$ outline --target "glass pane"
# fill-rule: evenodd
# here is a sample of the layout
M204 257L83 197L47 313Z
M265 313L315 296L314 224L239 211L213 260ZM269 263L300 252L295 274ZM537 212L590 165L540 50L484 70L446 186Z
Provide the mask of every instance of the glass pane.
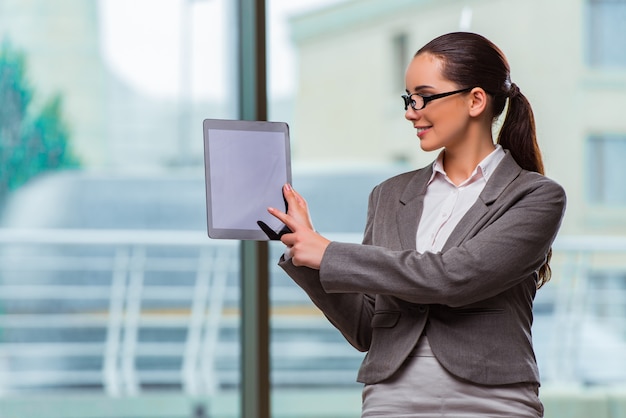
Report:
M179 416L239 415L239 243L207 239L206 227L202 124L203 118L236 118L236 50L233 2L226 0L197 1L187 0L77 0L55 3L42 1L0 1L0 200L3 209L0 226L0 393L3 416L37 417L90 416L110 410L110 416ZM36 401L23 403L25 394Z
M400 1L327 1L293 2L269 0L269 37L270 119L289 122L291 129L295 187L308 200L316 230L333 240L359 242L362 236L369 191L383 178L431 164L438 152L422 152L412 124L405 120L400 95L404 93L404 81L398 82L398 66L406 66L418 48L442 33L464 30L483 34L500 46L510 62L512 79L532 104L547 175L561 184L568 195L567 213L553 248L552 280L537 292L534 304L533 343L542 380L540 395L548 416L592 416L597 409L588 409L596 393L614 397L614 387L626 383L626 290L626 213L620 205L623 200L622 138L626 130L624 119L614 110L626 107L626 73L619 71L619 62L626 48L621 19L622 0L573 2L561 0L547 4L538 0L524 2L466 1L461 4ZM274 417L292 411L316 411L317 416L359 416L362 386L355 381L362 354L352 348L284 272L275 267L272 280L272 337L273 393L278 401L273 404ZM271 264L276 262L285 247L274 242ZM588 51L599 51L601 57L591 62L584 59ZM600 133L590 140L589 131ZM608 401L598 407L609 408Z
M372 161L371 155L359 155L359 148L372 148L371 140L367 139L349 152L344 152L352 135L340 138L345 125L330 114L348 100L352 103L338 114L349 117L359 106L348 87L340 88L334 84L345 79L340 77L335 80L331 73L356 56L350 50L342 57L322 51L315 59L337 59L336 65L324 68L316 63L310 69L297 39L300 27L299 19L322 10L340 8L344 1L325 1L293 2L270 0L268 4L269 89L270 119L288 121L291 131L294 187L307 199L316 229L325 235L344 241L361 242L366 216L368 195L374 185L403 170L396 162L405 158L396 153L387 161ZM297 415L303 411L318 416L355 416L359 414L361 385L354 380L364 354L353 349L311 302L306 295L275 263L285 247L279 243L272 243L271 264L272 268L272 329L271 338L273 399L272 416ZM401 92L397 73L406 63L406 36L400 32L389 45L395 47L395 80L380 80L386 89ZM320 110L309 111L319 105L327 108L319 120L315 116ZM337 153L314 143L332 143ZM320 70L325 73L312 78L311 74ZM360 94L358 101L367 100L367 94Z
M626 156L626 136L608 135L589 137L588 146L588 155L590 172L596 174L589 179L588 198L592 204L606 206L622 206L626 205L626 191L621 180L626 177L626 167L623 163Z
M626 29L623 24L626 20L626 2L619 0L589 0L588 7L589 11L586 15L588 22L588 37L587 52L589 63L592 67L607 68L624 68L626 65L626 54L622 47L626 42Z

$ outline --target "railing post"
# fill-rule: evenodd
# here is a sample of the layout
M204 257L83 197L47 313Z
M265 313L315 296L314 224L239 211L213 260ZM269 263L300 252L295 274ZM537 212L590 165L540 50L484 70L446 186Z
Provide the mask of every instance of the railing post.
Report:
M129 256L127 247L122 248L118 247L115 254L110 296L108 315L106 345L103 364L103 383L108 394L112 396L120 396L122 389L120 370L120 361L119 361L125 303L125 296L127 288L126 284L129 265Z
M146 249L142 246L135 246L131 255L129 277L129 281L126 298L126 306L124 322L124 332L121 363L123 377L126 394L135 395L139 393L141 385L137 375L136 364L136 355L138 343L139 331L139 324L141 315L142 295L146 257Z
M191 307L183 360L182 373L183 389L190 394L196 396L202 393L200 378L198 371L198 365L201 360L201 351L202 331L205 320L206 312L210 290L211 265L217 261L215 253L203 248L200 253ZM212 366L208 371L209 379L217 379ZM213 364L213 352L207 361ZM219 328L214 331L219 332ZM210 391L209 395L214 395Z

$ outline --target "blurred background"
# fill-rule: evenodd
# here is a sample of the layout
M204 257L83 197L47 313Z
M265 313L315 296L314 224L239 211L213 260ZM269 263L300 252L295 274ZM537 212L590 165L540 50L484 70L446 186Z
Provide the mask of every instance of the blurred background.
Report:
M206 233L202 122L206 118L237 119L238 105L236 10L235 0L0 0L0 416L23 418L194 417L240 417L240 321L239 242L209 240ZM404 71L415 51L437 35L458 30L478 32L495 42L508 56L513 80L532 103L547 174L565 187L568 195L567 215L553 251L553 280L537 293L533 335L543 383L541 394L548 417L626 417L626 117L626 0L267 0L268 119L290 124L294 185L309 201L316 229L333 239L360 242L371 187L389 176L429 164L437 154L422 152L403 111ZM274 243L270 247L272 417L359 417L361 386L354 381L362 355L351 348L297 287L274 265L283 249Z

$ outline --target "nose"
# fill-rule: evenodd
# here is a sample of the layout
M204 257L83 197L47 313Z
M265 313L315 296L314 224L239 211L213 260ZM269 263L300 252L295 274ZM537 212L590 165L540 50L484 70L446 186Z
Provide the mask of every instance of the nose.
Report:
M405 112L405 119L410 121L415 120L419 118L419 111L414 110L411 106L408 106L407 110Z

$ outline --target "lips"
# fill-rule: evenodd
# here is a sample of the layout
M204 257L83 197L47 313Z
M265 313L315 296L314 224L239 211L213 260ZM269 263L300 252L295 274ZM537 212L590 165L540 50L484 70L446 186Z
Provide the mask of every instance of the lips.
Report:
M427 131L431 129L431 126L427 126L429 127L415 127L415 128L417 131L417 136L421 138Z

